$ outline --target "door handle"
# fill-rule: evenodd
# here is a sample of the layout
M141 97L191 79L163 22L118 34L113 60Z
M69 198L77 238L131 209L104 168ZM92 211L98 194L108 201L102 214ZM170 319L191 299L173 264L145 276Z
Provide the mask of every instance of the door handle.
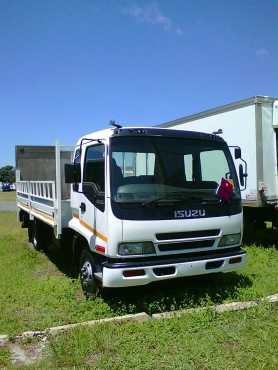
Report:
M83 214L86 210L86 204L82 202L80 205L80 209Z

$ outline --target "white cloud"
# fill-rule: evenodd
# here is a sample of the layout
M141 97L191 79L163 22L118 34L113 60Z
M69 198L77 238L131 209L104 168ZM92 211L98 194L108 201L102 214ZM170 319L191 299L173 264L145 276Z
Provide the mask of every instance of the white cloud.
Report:
M256 50L256 56L260 58L264 58L268 56L269 55L269 51L265 48L260 48Z
M184 33L182 29L180 27L176 27L175 31L177 35L182 36Z
M123 10L124 13L134 18L139 22L151 24L156 25L162 27L164 31L173 31L179 36L183 35L183 31L179 26L175 26L173 20L167 16L163 14L163 13L156 2L152 2L145 5L141 6L136 3L134 3L128 7Z

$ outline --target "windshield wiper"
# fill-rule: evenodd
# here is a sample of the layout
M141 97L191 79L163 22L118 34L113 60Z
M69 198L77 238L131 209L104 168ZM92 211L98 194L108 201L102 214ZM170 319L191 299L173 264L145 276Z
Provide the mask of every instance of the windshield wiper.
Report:
M141 202L142 206L147 206L153 204L157 204L161 202L166 203L180 202L182 200L177 198L162 197L158 197L160 198L155 198L147 201Z
M161 202L166 203L178 202L182 202L188 200L194 200L201 201L202 199L201 197L195 196L177 192L173 192L175 193L170 193L164 196L165 197L160 197L149 200L142 203L143 206L154 204L157 204Z
M121 201L117 200L114 200L114 202L122 204L130 205L135 204L139 204L143 206L148 206L153 204L157 204L162 203L160 204L175 203L189 201L197 201L204 205L207 204L216 204L220 203L220 199L216 198L215 199L211 198L205 198L198 194L189 194L182 192L173 192L161 197L153 198L152 199L143 201L138 199L132 200L125 200Z
M216 196L213 198L208 198L201 196L203 195L195 194L187 194L183 192L179 192L181 193L175 193L175 195L179 195L182 199L183 200L192 200L199 201L203 204L216 204L220 202L220 199Z
M144 206L155 204L164 203L178 202L191 201L198 201L202 204L215 204L220 203L220 199L204 198L200 196L196 195L190 195L182 193L175 193L174 195L178 196L179 197L172 198L168 195L164 197L155 198L144 202L141 204Z
M217 198L215 199L210 199L202 198L201 200L201 204L204 205L212 205L221 203L221 200Z

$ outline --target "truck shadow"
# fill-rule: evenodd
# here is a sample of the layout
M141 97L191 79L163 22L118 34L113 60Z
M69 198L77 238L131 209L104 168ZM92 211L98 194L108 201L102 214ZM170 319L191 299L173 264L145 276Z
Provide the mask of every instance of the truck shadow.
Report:
M176 279L162 281L139 287L105 289L101 291L101 297L115 315L120 315L129 313L146 312L150 314L154 313L195 307L199 306L223 303L227 298L236 300L236 294L239 288L246 288L252 286L252 282L247 276L234 272L228 273L219 273ZM73 272L72 260L69 253L65 253L65 250L51 244L45 253L51 262L64 274L70 278L77 278L77 274Z
M247 245L254 244L260 247L271 247L275 246L278 250L278 229L266 228L254 228L251 230L250 228L244 232L244 236L243 243Z
M71 253L63 248L55 244L50 244L44 252L45 254L48 258L58 269L61 272L70 278L78 278L77 273L74 268Z
M218 304L223 303L225 299L235 297L239 288L244 288L252 286L252 281L247 277L239 273L232 272L223 274L222 273L183 278L158 282L146 286L116 289L108 289L103 292L102 297L103 299L115 313L120 314L124 312L129 313L141 312L144 311L150 314L155 313L189 308L206 305Z

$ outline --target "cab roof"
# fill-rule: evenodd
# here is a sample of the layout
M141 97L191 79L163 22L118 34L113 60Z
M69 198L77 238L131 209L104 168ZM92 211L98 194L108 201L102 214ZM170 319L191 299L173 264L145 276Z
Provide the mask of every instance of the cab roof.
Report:
M135 127L109 128L104 130L98 131L85 135L79 139L77 145L79 145L81 141L89 140L106 140L111 137L130 136L151 136L170 137L181 138L196 139L211 140L221 142L225 142L221 137L215 134L210 134L199 132L195 132L191 131L154 127L142 127L139 126Z

